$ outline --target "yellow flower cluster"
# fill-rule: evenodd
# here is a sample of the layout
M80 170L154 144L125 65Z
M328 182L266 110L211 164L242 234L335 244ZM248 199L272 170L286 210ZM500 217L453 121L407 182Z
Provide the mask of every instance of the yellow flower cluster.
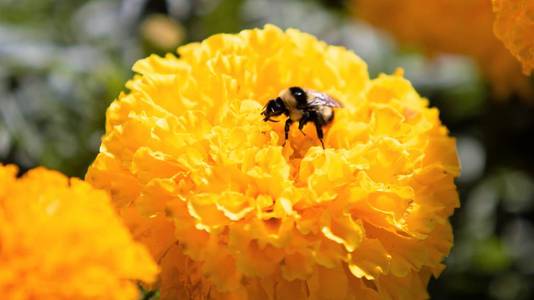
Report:
M427 297L426 286L431 275L438 276L444 267L441 263L451 247L452 233L448 218L459 203L453 179L459 172L455 143L441 123L436 109L428 108L428 101L420 97L400 72L370 80L365 63L350 51L323 43L312 36L292 29L285 31L267 24L264 29L247 30L235 35L221 34L178 48L180 58L151 56L136 63L132 69L139 74L126 84L131 92L121 94L108 108L105 134L99 155L88 171L86 180L111 192L113 200L136 237L148 246L161 266L161 299L419 299ZM316 136L313 125L305 126L304 135L294 128L283 148L283 123L264 123L260 114L263 106L281 90L291 86L300 86L328 93L345 105L337 110L334 122L326 131L324 151Z
M56 172L40 169L32 170L20 179L16 179L17 168L13 166L0 166L0 298L13 300L48 299L115 299L119 300L138 299L138 290L133 280L154 281L158 268L143 246L134 242L126 228L121 222L112 208L110 200L106 193L92 188L88 183L75 179L69 179Z
M397 39L404 43L409 43L421 47L430 53L440 52L467 55L474 59L485 76L491 83L496 95L502 97L507 96L512 93L517 93L526 98L531 95L533 91L528 78L521 73L521 66L517 61L496 37L493 31L494 16L492 10L492 4L490 0L430 0L354 0L356 14L365 20L392 33Z
M534 1L528 0L492 0L495 14L495 22L494 26L495 34L503 41L505 45L523 64L523 72L528 75L534 68Z

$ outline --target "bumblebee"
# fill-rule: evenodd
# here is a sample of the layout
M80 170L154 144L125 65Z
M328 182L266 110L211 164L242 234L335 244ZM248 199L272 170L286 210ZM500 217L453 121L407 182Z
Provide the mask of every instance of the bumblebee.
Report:
M291 87L282 91L277 98L269 100L261 113L264 117L262 121L279 122L270 118L284 114L288 117L285 123L285 139L283 145L287 142L290 125L295 122L299 123L299 129L304 135L303 128L308 122L312 122L315 126L317 135L324 150L323 133L323 127L332 122L334 118L334 108L342 108L342 104L329 95L310 89L304 89L300 87Z

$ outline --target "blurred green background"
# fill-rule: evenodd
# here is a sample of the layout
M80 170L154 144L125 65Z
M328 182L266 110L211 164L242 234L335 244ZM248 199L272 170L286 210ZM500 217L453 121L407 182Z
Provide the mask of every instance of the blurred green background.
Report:
M295 27L311 33L328 42L351 48L367 62L372 76L404 66L407 76L422 95L430 98L432 105L440 108L442 119L457 139L463 171L458 181L462 204L452 219L455 230L455 245L447 261L447 269L438 280L432 280L429 289L433 299L534 299L534 99L519 99L515 94L504 100L493 99L489 83L483 80L473 62L467 57L446 54L427 58L415 49L408 49L395 43L390 36L350 16L347 1L293 0L123 0L64 1L42 0L0 0L0 162L18 164L23 170L39 165L59 170L69 175L82 177L97 152L103 130L106 107L123 88L124 83L132 76L131 67L136 60L152 53L172 52L178 45L199 40L217 32L236 32L242 29L272 23L284 28Z

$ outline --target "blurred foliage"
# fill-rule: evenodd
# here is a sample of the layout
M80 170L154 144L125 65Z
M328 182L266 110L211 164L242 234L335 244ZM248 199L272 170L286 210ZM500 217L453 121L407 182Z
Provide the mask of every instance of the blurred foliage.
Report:
M106 106L116 97L132 74L130 69L134 61L151 53L162 54L190 41L197 41L217 32L236 32L244 28L259 26L269 22L282 27L295 27L313 34L330 43L342 45L352 49L366 61L373 76L381 72L390 73L400 66L404 68L407 76L421 93L431 99L431 104L440 108L441 117L457 140L464 173L457 181L463 204L452 219L455 230L455 245L447 261L447 268L439 279L431 281L430 290L433 299L527 299L534 298L534 260L530 257L534 250L534 109L513 96L501 103L492 98L490 84L482 79L476 66L470 58L446 54L427 58L417 51L395 43L390 36L360 21L351 19L344 1L310 0L85 0L0 0L0 161L18 163L24 170L40 164L71 175L82 176L97 152L104 126ZM144 299L157 299L157 292L145 291Z

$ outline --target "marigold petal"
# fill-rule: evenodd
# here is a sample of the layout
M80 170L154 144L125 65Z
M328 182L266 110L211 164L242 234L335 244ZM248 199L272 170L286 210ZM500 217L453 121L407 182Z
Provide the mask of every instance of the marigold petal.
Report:
M16 178L17 167L0 165L0 246L0 293L7 299L138 299L138 291L134 279L150 283L154 281L158 270L157 266L143 246L135 242L114 211L107 193L93 188L87 183L74 178L70 179L59 173L41 168L33 169L20 178Z
M380 275L389 273L391 257L386 251L379 240L368 238L361 243L357 250L350 254L350 260L348 266L352 274L358 278L364 278L368 280L376 280Z

